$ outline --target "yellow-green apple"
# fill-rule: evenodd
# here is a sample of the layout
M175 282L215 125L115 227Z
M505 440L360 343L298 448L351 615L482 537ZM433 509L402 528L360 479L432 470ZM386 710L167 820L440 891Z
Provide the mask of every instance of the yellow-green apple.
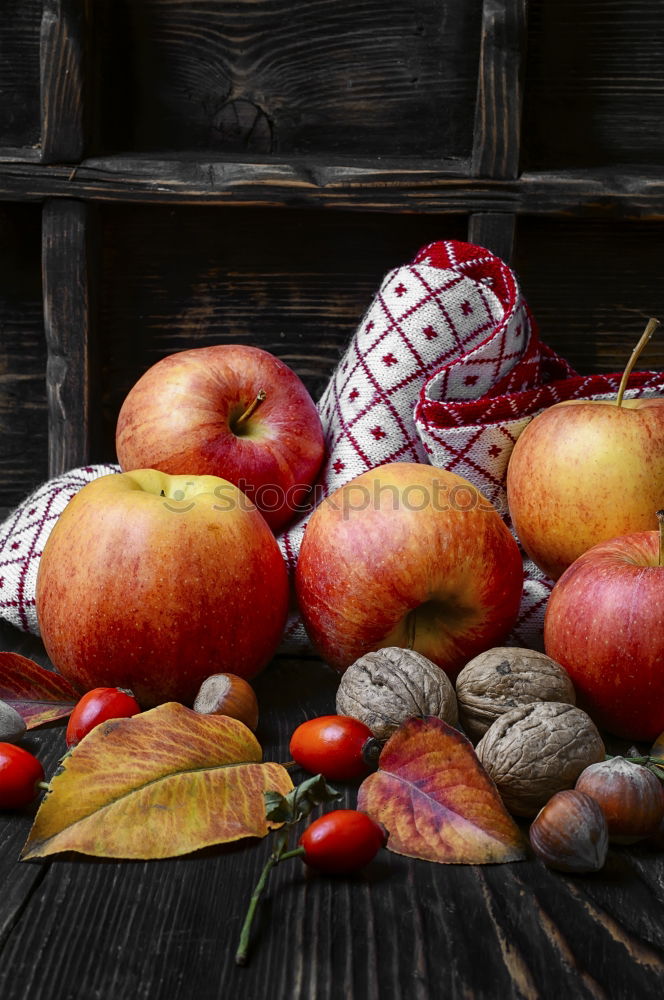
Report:
M116 448L122 471L151 467L170 474L221 476L239 486L259 508L274 531L282 529L302 503L320 468L324 452L323 431L316 407L300 379L286 364L262 349L243 345L220 345L184 351L161 359L138 380L127 396L120 411L116 432Z
M36 596L38 621L46 650L56 668L81 689L112 685L130 688L144 707L169 700L191 703L204 679L217 672L231 672L249 679L268 663L280 639L287 614L288 594L287 571L275 538L260 513L234 485L218 477L170 476L155 470L140 470L129 473L104 476L86 485L71 500L53 528L40 559Z
M664 505L664 398L623 399L624 384L641 347L636 346L616 400L599 401L571 400L554 405L533 418L516 441L507 469L507 497L514 529L526 552L547 575L555 580L580 555L599 542L652 527L654 510ZM648 340L654 326L649 324L644 337Z
M661 563L659 536L655 530L635 533L596 545L574 562L556 582L549 599L545 616L544 635L546 652L569 672L581 703L600 726L619 736L634 740L651 740L664 730L664 567Z
M391 463L362 474L324 500L311 516L305 531L296 570L296 593L307 632L324 659L341 672L364 653L383 647L399 646L423 653L452 676L472 657L502 640L516 621L522 590L522 562L517 545L495 509L467 480L448 471L414 463Z

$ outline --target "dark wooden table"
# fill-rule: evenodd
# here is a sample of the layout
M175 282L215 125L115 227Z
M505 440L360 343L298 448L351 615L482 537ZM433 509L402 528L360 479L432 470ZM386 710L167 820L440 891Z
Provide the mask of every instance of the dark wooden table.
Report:
M360 876L331 878L309 874L297 859L275 869L256 927L249 966L236 968L233 956L249 896L269 852L269 840L209 850L182 859L154 862L109 862L74 856L43 863L18 863L18 855L30 828L32 811L0 817L2 891L0 895L0 997L4 1000L114 1000L118 998L301 1000L400 998L602 998L642 1000L661 996L664 989L664 857L644 847L613 849L602 873L578 877L553 874L534 861L498 866L445 866L412 860L384 851ZM258 734L267 759L286 760L289 736L299 721L334 709L335 675L318 661L277 659L255 683L262 713ZM50 776L65 748L63 723L31 733L23 744L41 757ZM2 625L0 646L48 663L40 642ZM344 788L345 804L354 805L354 788Z

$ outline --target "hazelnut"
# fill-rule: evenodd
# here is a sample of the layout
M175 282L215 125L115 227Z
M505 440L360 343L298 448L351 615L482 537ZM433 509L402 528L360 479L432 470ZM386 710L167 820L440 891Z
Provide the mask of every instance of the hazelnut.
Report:
M353 717L367 725L377 739L386 740L406 720L415 716L435 716L454 726L458 721L457 703L452 683L442 669L418 652L396 647L387 647L364 655L349 667L342 676L337 694L336 707L339 714Z
M26 726L25 722L21 716L13 707L4 701L0 701L0 741L12 743L21 738L26 731Z
M476 656L466 664L457 677L456 688L460 719L465 732L473 742L479 740L498 716L521 705L547 701L575 704L575 692L569 674L557 663L540 651L513 647L496 647Z
M579 873L597 871L603 867L608 849L608 829L604 815L598 803L588 795L576 790L564 790L555 794L538 813L530 828L530 842L536 857L549 867L564 872Z
M508 810L517 815L532 816L557 792L572 787L581 772L589 765L603 759L605 752L604 745L596 726L585 712L568 704L549 702L538 702L513 709L497 718L477 745L476 754L495 784Z
M582 772L576 783L577 790L585 792L598 802L606 817L610 839L617 843L633 843L656 833L664 815L664 796L659 779L645 767L617 756L588 767Z
M255 693L250 684L240 676L230 673L220 673L209 676L202 684L193 705L194 711L205 714L225 715L239 720L253 731L258 727L258 705Z

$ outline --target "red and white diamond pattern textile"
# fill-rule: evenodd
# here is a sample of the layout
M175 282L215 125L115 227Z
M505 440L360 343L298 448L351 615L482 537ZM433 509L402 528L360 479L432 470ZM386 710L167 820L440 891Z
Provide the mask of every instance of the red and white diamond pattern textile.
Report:
M410 263L389 272L319 402L319 410L326 435L327 457L316 491L318 501L364 471L389 461L419 461L450 469L471 481L506 517L505 474L513 443L533 415L556 402L571 398L606 398L616 394L620 376L577 376L571 367L539 340L536 326L511 270L488 250L462 242L440 241L423 248ZM0 526L0 614L18 627L38 634L34 605L38 560L51 528L71 496L89 480L120 469L115 465L100 465L76 469L41 486ZM507 642L530 647L540 646L544 609L552 585L531 562L524 560L525 584L519 622ZM664 395L664 374L645 371L632 376L627 395ZM294 569L307 517L280 535L279 541L290 568ZM288 624L282 650L292 652L309 648L305 632L296 614Z
M35 608L35 597L37 573L40 556L53 525L69 501L87 482L118 470L116 465L94 465L70 471L45 483L34 491L0 526L0 616L22 630L39 634Z

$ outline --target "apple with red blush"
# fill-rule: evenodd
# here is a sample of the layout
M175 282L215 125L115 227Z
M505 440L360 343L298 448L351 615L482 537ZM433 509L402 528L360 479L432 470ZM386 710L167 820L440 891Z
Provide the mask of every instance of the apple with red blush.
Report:
M239 486L260 510L275 533L281 530L305 502L309 488L316 478L324 456L323 428L315 405L300 378L282 361L262 349L244 345L218 345L183 351L161 359L142 376L127 395L120 411L116 432L117 457L124 472L151 467L172 475L219 476Z
M305 530L295 575L297 598L307 632L322 657L341 672L363 654L383 647L400 646L421 652L453 677L470 658L503 640L517 619L523 584L522 560L516 543L495 509L469 481L448 471L417 463L390 463L364 473L336 491L316 508Z
M663 526L659 530L634 533L598 544L579 557L558 580L551 593L545 614L544 635L546 653L566 669L576 689L579 701L601 727L618 736L637 741L650 741L664 731L664 551ZM664 521L664 510L657 513Z
M276 540L264 518L236 486L216 476L172 476L150 469L105 476L87 484L73 497L53 527L40 560L36 588L36 608L42 639L53 665L78 688L117 687L130 689L144 708L171 699L191 704L203 681L212 674L229 672L251 679L273 656L281 637L287 613L289 590L286 566Z

